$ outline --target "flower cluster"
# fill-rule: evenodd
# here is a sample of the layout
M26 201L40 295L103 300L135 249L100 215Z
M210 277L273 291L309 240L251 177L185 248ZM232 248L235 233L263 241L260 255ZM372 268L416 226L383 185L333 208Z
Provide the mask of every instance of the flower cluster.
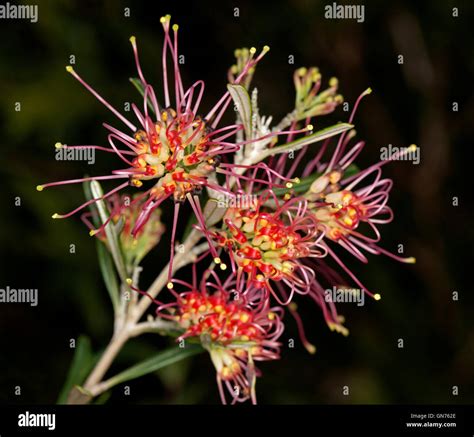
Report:
M165 305L166 313L161 314L162 317L174 319L183 331L179 339L198 339L208 351L215 367L218 385L222 401L226 402L225 387L232 398L232 403L241 402L250 399L256 403L255 382L260 373L259 369L255 366L255 362L278 359L281 345L278 340L283 331L282 311L280 307L270 308L268 301L263 305L255 306L237 291L231 275L223 284L214 273L206 271L199 286L187 284L183 281L175 281L186 287L187 291L175 295L175 301L171 305Z
M325 289L336 286L349 291L354 287L378 300L381 295L369 291L352 272L340 256L341 248L363 263L368 262L367 254L384 254L403 262L413 262L414 258L402 258L381 247L379 226L390 222L394 216L387 203L393 181L382 176L383 161L360 171L353 163L364 147L363 141L352 143L354 136L353 122L359 102L372 91L367 89L357 100L348 120L313 133L315 119L334 112L343 101L337 78L331 78L325 90L321 74L317 68L300 68L294 73L295 107L278 124L272 125L272 117L260 116L257 89L250 89L256 66L269 49L266 45L258 55L255 48L235 50L236 62L228 72L228 89L205 116L198 115L204 91L204 81L198 81L186 89L181 78L178 50L178 25L170 25L170 15L161 18L164 34L162 57L164 103L159 103L154 89L143 76L135 38L130 37L138 76L133 82L143 95L143 108L132 105L137 122L132 123L100 95L69 66L66 70L127 126L128 132L124 132L106 123L108 146L58 145L69 148L91 148L112 153L128 167L103 175L38 185L38 191L50 186L95 181L124 180L105 194L95 195L73 211L52 218L65 218L89 206L96 207L106 201L107 217L97 224L91 221L91 213L82 214L92 234L108 244L107 226L112 225L120 235L121 248L129 265L138 266L141 260L159 241L164 229L159 208L174 207L172 224L166 228L171 238L170 260L167 270L167 295L161 301L136 287L136 279L126 280L130 288L154 300L158 307L155 317L173 322L181 340L200 343L209 353L216 370L219 390L223 402L256 401L255 384L260 372L254 362L279 359L284 313L290 313L296 321L304 346L312 353L316 348L307 340L295 301L298 296L314 301L320 308L329 327L346 335L347 331L334 303L325 299ZM192 284L176 278L175 247L180 206L185 202L189 204L195 216L190 223L206 246L194 259ZM221 121L231 102L236 106L236 123L222 126ZM140 191L131 198L116 194L127 187ZM204 211L213 207L212 221Z

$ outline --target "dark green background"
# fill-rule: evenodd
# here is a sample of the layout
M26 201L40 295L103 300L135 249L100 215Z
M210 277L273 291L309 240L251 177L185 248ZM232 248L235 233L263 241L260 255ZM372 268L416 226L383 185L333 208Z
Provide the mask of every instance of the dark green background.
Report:
M351 102L370 85L375 92L364 101L356 119L358 134L368 142L358 162L361 167L379 159L380 147L389 143L404 146L415 143L421 147L421 166L399 161L385 167L385 173L395 181L390 203L395 212L395 222L382 228L384 247L394 250L399 243L405 244L406 254L418 257L417 265L403 265L383 257L371 257L367 267L346 255L345 259L369 287L383 295L381 302L369 301L364 308L341 304L340 312L346 316L351 335L346 338L328 331L318 308L307 300L298 300L309 336L319 349L315 356L309 356L296 340L296 349L284 348L281 361L260 365L265 375L258 382L259 401L263 403L473 403L474 345L472 279L472 204L468 196L472 187L474 98L472 94L473 58L472 7L465 1L365 2L365 23L324 19L324 1L276 1L263 5L241 0L232 2L183 1L179 7L161 2L39 0L39 22L0 20L0 76L1 240L0 287L39 288L39 306L0 304L0 403L54 403L73 355L68 341L82 333L89 335L96 351L105 345L111 334L111 312L96 260L95 244L78 218L53 222L51 213L67 211L82 202L83 194L79 185L36 192L37 183L110 172L119 161L100 154L95 166L54 161L54 142L73 144L106 142L102 121L121 124L63 70L71 54L76 56L76 70L120 108L124 102L140 100L127 78L136 74L128 36L136 34L146 77L161 91L160 62L163 36L158 17L169 12L180 26L180 49L186 60L182 75L187 84L203 78L207 87L202 109L209 108L225 91L227 70L236 47L269 44L272 48L259 67L254 84L259 88L262 114L274 114L277 120L293 107L292 73L296 67L318 65L326 79L337 75L343 95ZM131 382L131 396L124 396L121 387L115 389L109 402L152 403L219 403L211 362L205 354L180 367ZM115 371L148 356L168 343L157 335L131 341L114 367ZM145 287L164 264L167 250L155 251L148 257L142 283ZM292 320L288 317L284 343L297 336ZM343 111L320 124L347 117ZM342 396L343 385L351 386L350 397ZM460 17L452 18L452 6L460 7ZM131 18L123 18L123 8L131 7ZM14 386L22 386L22 396L14 396ZM397 339L404 338L405 349L397 349ZM14 102L21 102L22 112L14 112ZM453 385L459 386L459 396L451 396ZM76 244L76 255L69 254L69 244ZM288 55L295 55L295 65L288 65ZM459 112L452 112L452 102L459 102ZM452 207L452 197L459 197L459 207ZM454 290L460 294L458 303L451 299ZM235 19L233 7L240 7L240 17ZM404 55L404 65L397 64L397 55ZM19 195L22 207L13 204Z

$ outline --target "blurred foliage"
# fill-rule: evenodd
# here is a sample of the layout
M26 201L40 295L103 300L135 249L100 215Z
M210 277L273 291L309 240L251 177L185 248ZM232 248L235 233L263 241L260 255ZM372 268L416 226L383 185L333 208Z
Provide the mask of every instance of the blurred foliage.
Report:
M298 299L308 335L319 351L310 357L299 343L293 321L287 316L284 342L295 338L295 349L285 347L281 361L260 365L265 377L259 380L259 400L264 403L432 403L473 402L474 358L473 300L469 272L473 245L472 204L465 189L471 182L474 101L471 84L474 71L472 20L473 5L459 1L460 17L453 18L451 1L365 2L365 23L324 19L324 2L307 0L275 1L271 5L243 0L229 4L205 1L165 5L151 2L55 0L39 2L39 21L35 24L19 20L2 20L0 27L3 43L0 47L1 206L0 244L2 249L1 286L39 288L39 306L0 304L0 403L53 403L65 380L73 354L68 341L86 332L95 351L102 349L111 335L112 322L109 302L96 259L95 245L79 218L52 221L51 213L68 211L84 201L80 185L35 192L38 183L109 172L119 160L110 163L110 155L98 155L96 164L56 162L54 143L79 144L106 143L106 133L101 124L107 122L119 127L119 122L63 70L74 55L76 69L118 108L139 96L128 79L136 74L128 36L136 34L145 73L159 90L162 35L158 17L169 12L180 25L180 51L185 55L184 82L204 78L206 85L203 112L225 92L227 67L233 63L233 51L236 47L269 44L272 49L256 72L254 83L259 88L262 113L281 118L291 109L294 101L292 75L297 67L317 65L326 79L338 76L342 93L349 103L370 85L375 92L365 100L356 117L357 131L368 143L357 164L361 167L377 160L382 145L421 145L422 161L418 167L406 162L391 163L384 171L396 181L390 203L395 212L395 221L382 229L384 247L394 251L399 243L419 260L415 266L402 265L383 257L371 257L367 267L351 259L350 264L368 286L383 295L380 303L370 301L363 307L340 306L352 334L347 339L329 332L317 307L308 301ZM124 396L121 389L114 390L109 402L180 403L219 403L212 364L204 354L178 369L163 370L131 382L131 396ZM148 357L169 343L159 336L149 335L129 343L112 369L113 373ZM142 283L148 284L167 261L166 252L157 249L146 260ZM332 121L345 120L348 114L338 111ZM342 396L342 386L350 385L350 396ZM459 396L452 397L452 385L459 385ZM458 302L451 300L454 289L461 295ZM397 64L397 55L404 54L404 65ZM451 206L454 195L460 198L458 207ZM15 386L21 386L22 396L14 396ZM397 348L398 338L404 338L404 349ZM453 102L459 102L459 112L451 111ZM295 56L295 65L288 65L288 55ZM131 7L131 17L124 17L125 7ZM21 102L21 112L13 110L16 102ZM240 16L234 18L234 6L239 8ZM161 244L168 245L169 236L165 235ZM163 210L165 223L171 211Z

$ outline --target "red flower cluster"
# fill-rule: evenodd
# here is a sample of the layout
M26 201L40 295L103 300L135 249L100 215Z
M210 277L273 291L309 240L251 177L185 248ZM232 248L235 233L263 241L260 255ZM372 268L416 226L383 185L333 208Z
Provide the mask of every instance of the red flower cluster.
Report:
M93 181L124 179L123 183L104 194L89 200L69 213L52 217L68 217L88 206L108 199L109 218L96 228L87 214L83 216L93 235L106 240L104 230L111 220L116 227L123 221L121 242L127 263L136 267L144 256L159 240L163 231L157 208L170 198L174 205L168 273L169 302L157 301L157 316L175 322L180 333L179 340L198 341L206 348L216 369L219 389L223 403L230 396L232 404L249 399L256 403L255 384L259 372L254 362L279 358L281 345L278 340L283 331L282 316L288 310L296 319L303 343L311 353L315 350L306 338L294 301L296 295L306 295L319 305L330 328L347 335L333 301L326 299L325 290L334 286L349 290L348 277L363 293L380 298L366 289L336 253L339 246L364 263L368 261L365 253L388 255L403 262L414 262L413 258L402 258L381 248L378 226L392 221L393 213L387 205L392 181L382 177L382 161L362 170L355 168L354 161L365 145L362 141L350 146L355 133L351 128L355 113L362 97L370 93L370 88L360 96L348 121L313 134L313 118L333 112L343 100L335 78L330 79L328 89L321 91L322 77L316 68L299 68L294 75L296 92L295 107L277 126L271 127L272 118L260 116L257 103L257 91L248 93L255 67L269 49L266 45L258 56L255 48L236 50L237 63L229 69L229 89L205 116L198 116L205 85L201 80L184 89L178 60L178 25L170 26L170 16L161 19L164 31L162 58L164 103L159 104L154 90L142 73L135 38L130 38L139 78L136 82L143 95L143 110L132 104L138 127L126 118L101 96L68 65L67 70L126 125L130 132L123 132L107 124L108 146L56 146L80 149L89 148L114 153L128 167L114 170L108 175L83 178L38 185L38 190L51 186ZM211 268L205 269L201 281L192 284L172 277L176 235L180 207L186 200L198 220L194 226L208 242L209 248L199 259L212 256ZM236 124L218 127L232 99L238 112ZM217 219L209 224L201 206L204 191L207 203L217 203ZM139 189L145 186L129 203L116 194L127 187ZM214 268L217 264L223 272L230 265L229 274L222 280ZM140 241L141 252L135 254L132 241ZM185 291L178 293L174 285L184 287ZM170 82L169 62L173 78ZM315 150L314 142L322 144Z

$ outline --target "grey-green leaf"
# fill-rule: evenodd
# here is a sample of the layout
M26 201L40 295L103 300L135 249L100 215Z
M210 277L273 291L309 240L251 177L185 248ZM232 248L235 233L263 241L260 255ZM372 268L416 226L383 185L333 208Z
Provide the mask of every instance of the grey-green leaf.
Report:
M200 345L194 344L187 344L186 347L182 348L178 346L171 347L157 354L153 357L143 361L116 375L104 382L104 389L107 390L116 385L142 376L156 371L164 367L200 353L204 350Z
M315 133L305 136L286 144L267 149L258 155L258 162L270 156L290 151L296 151L307 145L312 144L343 133L353 128L353 125L346 123L339 123L321 130Z
M105 246L101 241L97 241L97 249L99 264L102 276L111 300L114 310L118 310L120 304L119 299L120 291L112 258Z
M122 281L125 282L127 278L127 274L125 264L124 257L120 248L119 237L113 224L110 220L104 229L107 239L107 243L119 275ZM90 182L90 186L93 198L97 200L95 204L97 208L102 224L106 223L109 216L109 212L105 201L102 199L103 195L103 191L98 181L94 180Z
M58 404L62 404L66 403L69 392L76 385L81 385L92 368L96 360L96 356L93 354L89 338L85 336L81 336L77 339L75 351L71 365L69 369L68 374L57 401Z
M242 121L247 139L252 139L252 115L251 100L247 90L241 85L236 85L228 84L227 87L233 100Z
M212 226L219 222L222 218L227 209L219 205L219 201L215 199L210 199L206 204L203 213L206 220L207 226Z
M88 206L91 213L91 219L93 224L97 229L100 225L100 219L98 213L97 208L94 203L93 203ZM91 191L90 182L87 181L82 183L85 196L88 201L94 198ZM84 177L88 177L87 173Z

